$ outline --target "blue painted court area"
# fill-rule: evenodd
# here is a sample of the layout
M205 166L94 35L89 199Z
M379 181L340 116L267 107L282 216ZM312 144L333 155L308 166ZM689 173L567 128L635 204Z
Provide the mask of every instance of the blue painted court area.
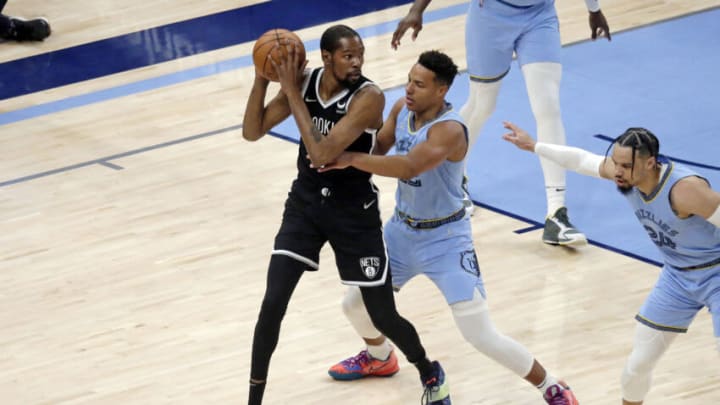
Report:
M710 167L692 167L713 184L716 189L720 189L720 118L716 97L720 92L720 82L715 77L720 61L720 9L708 11L614 35L612 41L583 42L563 49L564 72L561 87L561 101L568 143L603 155L610 143L595 134L601 134L614 138L630 126L643 126L654 132L661 141L661 154ZM477 203L537 223L543 223L546 209L542 172L536 156L519 150L501 139L503 133L502 120L510 120L534 133L535 127L520 69L515 63L504 81L497 108L469 156L468 169L471 196ZM567 203L573 221L593 242L653 262L660 262L661 258L637 220L625 199L616 191L613 182L568 173ZM448 99L459 109L467 97L468 76L464 74L457 78ZM401 87L386 92L388 107L405 93ZM293 122L287 122L276 132L297 137ZM476 226L481 226L482 217L475 220ZM541 230L536 230L539 241Z

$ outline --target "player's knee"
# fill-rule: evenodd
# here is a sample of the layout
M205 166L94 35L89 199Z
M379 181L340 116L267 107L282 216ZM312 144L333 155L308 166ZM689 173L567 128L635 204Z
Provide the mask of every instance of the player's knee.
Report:
M470 85L468 99L461 109L460 114L468 123L476 120L484 122L494 111L496 107L497 97L500 86L500 82L487 83L470 81Z
M650 373L657 362L659 355L657 355L655 351L647 347L635 347L631 353L626 363L625 370L629 375L642 375Z
M623 399L633 402L642 402L649 391L651 383L651 375L648 373L644 374L631 372L626 365L621 378L621 383Z
M716 348L719 354L720 354L720 337L716 337Z
M286 310L291 296L304 270L304 265L296 260L284 255L272 255L268 272L268 279L266 288L261 307L261 312L270 315L282 317Z
M394 325L395 316L396 312L389 313L388 311L380 310L372 310L368 307L368 314L371 320L374 327L384 335L392 335L389 332L393 329Z
M392 332L397 327L397 323L400 318L400 316L394 307L390 307L383 305L376 305L380 303L372 300L366 300L365 302L370 304L365 306L368 315L374 327L383 334L390 337L395 336Z
M344 313L348 318L352 318L356 317L358 313L365 312L365 309L363 304L362 297L359 287L349 287L346 293L343 298L342 304L342 308Z
M667 348L676 336L674 333L657 330L642 324L637 325L632 351L626 364L626 370L631 374L641 374L650 373Z
M490 320L487 311L487 303L476 290L472 299L455 303L450 306L454 318L457 326L464 338L477 349L484 353L490 351L499 338L499 334Z

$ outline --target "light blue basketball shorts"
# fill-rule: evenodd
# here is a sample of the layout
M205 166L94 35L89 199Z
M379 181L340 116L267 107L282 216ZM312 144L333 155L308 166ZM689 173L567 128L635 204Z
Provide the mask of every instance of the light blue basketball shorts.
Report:
M714 333L714 337L720 337L720 266L707 269L691 271L680 271L666 265L664 266L656 284L644 303L636 317L638 321L652 328L665 331L685 333L696 315L703 307L707 307L712 315Z
M490 82L500 80L509 70L515 50L520 66L537 62L553 62L560 63L561 46L558 19L553 0L524 8L516 8L497 0L484 0L481 7L478 0L471 0L466 22L465 36L468 72L472 80Z
M403 287L409 280L420 274L425 274L441 291L449 305L472 299L475 288L486 298L483 282L473 244L470 220L467 218L431 229L413 229L395 215L387 222L384 230L390 263L393 286L396 291Z

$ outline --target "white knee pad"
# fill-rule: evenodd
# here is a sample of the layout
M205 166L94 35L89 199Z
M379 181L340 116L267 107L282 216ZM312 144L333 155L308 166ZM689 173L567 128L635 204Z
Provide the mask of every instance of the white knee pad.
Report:
M496 103L501 83L500 81L488 83L472 81L470 81L468 99L461 109L460 114L468 127L469 145L471 148L477 138L482 128L496 107Z
M464 338L478 350L523 378L528 375L532 367L534 359L527 349L512 339L499 333L496 329L490 318L486 300L475 290L473 298L470 300L452 304L451 309L456 323Z
M623 398L628 401L637 402L643 401L650 388L652 376L652 372L657 362L672 342L676 337L678 333L660 331L649 327L643 324L638 324L636 328L633 349L626 363L622 376L621 381L623 393Z
M359 287L353 286L348 288L342 302L343 311L347 318L351 323L358 334L362 337L371 339L381 336L381 333L375 328L363 302L362 295Z

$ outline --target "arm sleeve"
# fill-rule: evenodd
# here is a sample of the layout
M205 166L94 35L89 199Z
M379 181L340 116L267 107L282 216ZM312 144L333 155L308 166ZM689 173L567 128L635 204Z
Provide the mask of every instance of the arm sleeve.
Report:
M602 156L594 154L579 148L561 145L538 142L535 146L535 153L554 162L563 167L581 174L600 178L600 167L605 158Z
M714 225L719 228L720 228L720 204L715 211L707 220Z

